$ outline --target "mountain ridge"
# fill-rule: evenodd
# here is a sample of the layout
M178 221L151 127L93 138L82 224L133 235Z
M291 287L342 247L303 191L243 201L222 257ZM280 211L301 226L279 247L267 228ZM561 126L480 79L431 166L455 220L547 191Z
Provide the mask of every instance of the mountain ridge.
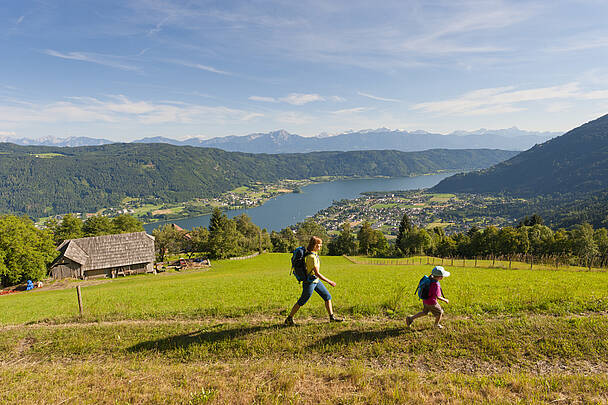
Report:
M164 143L180 146L215 147L230 151L249 153L277 153L389 149L407 152L431 149L467 149L476 148L485 149L524 150L536 144L544 142L559 133L524 131L514 128L494 130L481 129L476 131L455 131L449 134L439 134L420 130L412 131L392 130L384 128L349 131L332 135L324 134L314 137L305 137L280 130L263 133L254 133L242 136L234 135L206 139L195 137L176 139L160 136L142 138L128 143ZM104 138L77 137L59 138L49 136L36 139L1 136L0 142L7 142L19 145L71 147L100 145L118 143Z

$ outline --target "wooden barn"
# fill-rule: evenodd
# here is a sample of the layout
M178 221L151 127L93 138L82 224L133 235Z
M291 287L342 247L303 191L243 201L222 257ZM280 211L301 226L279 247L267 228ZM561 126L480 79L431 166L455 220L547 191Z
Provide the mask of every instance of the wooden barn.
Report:
M67 240L62 243L57 249L62 254L51 264L50 273L54 280L69 277L85 279L93 277L114 277L118 275L124 275L154 272L155 251L154 246L154 237L143 232L108 235Z

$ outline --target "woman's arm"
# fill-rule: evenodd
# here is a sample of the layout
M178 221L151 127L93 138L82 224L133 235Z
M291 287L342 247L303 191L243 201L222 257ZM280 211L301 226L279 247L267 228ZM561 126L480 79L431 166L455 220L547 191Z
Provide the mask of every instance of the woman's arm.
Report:
M331 285L332 287L336 285L336 283L322 275L319 271L318 267L316 265L313 270L314 270L314 272L315 276Z

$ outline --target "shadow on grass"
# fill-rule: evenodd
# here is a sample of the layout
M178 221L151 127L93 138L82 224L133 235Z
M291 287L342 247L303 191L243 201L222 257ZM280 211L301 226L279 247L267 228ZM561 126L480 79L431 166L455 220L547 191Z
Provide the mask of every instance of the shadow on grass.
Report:
M133 353L140 352L153 351L158 352L173 351L177 349L186 349L191 345L219 343L236 339L251 334L270 329L279 329L278 325L269 325L267 326L237 327L230 329L213 330L205 329L180 335L170 336L165 338L139 343L128 348L127 351ZM210 329L220 329L224 324L219 324Z
M373 342L384 340L386 338L399 336L408 333L412 333L411 329L404 327L398 327L400 328L395 328L372 331L366 331L346 330L336 334L328 336L308 346L309 349L321 348L327 345L332 346L336 345L339 346L346 346L362 342L374 341Z

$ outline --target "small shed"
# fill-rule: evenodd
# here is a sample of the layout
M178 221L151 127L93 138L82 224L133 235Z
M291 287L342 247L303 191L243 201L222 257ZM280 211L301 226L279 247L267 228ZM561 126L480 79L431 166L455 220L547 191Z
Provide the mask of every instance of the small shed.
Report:
M134 232L136 233L117 234L66 240L57 249L60 253L59 257L51 264L50 273L54 280L69 277L84 279L94 277L113 277L120 275L154 272L155 251L154 246L154 237L144 232Z

